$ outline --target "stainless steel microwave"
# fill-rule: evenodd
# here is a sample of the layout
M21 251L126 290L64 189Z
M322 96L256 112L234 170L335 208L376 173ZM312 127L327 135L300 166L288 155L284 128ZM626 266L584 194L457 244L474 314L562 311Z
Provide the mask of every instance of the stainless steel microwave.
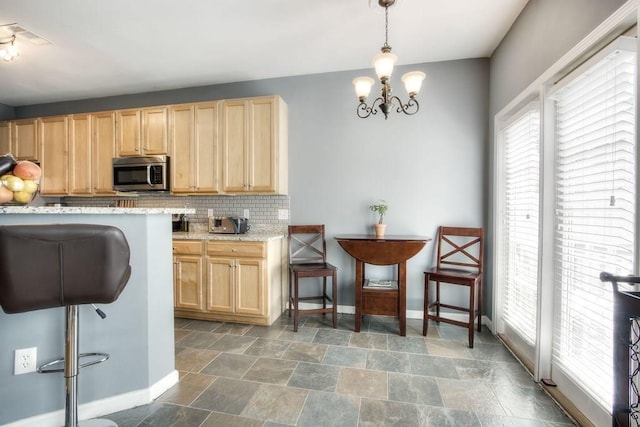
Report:
M117 191L167 191L170 189L169 184L169 158L166 156L136 156L132 157L122 157L113 159L113 188Z

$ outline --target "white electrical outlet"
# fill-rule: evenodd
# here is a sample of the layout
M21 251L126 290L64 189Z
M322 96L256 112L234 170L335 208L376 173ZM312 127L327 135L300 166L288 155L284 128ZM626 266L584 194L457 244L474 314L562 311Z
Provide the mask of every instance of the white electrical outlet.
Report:
M248 209L243 209L243 217L247 218L247 220L250 216L250 210Z
M278 219L281 220L288 220L289 218L289 210L287 209L279 209L278 212Z
M208 217L214 216L213 215L213 209L208 209L207 213Z
M15 350L14 369L14 375L18 375L32 372L36 372L37 347L31 347L33 348L17 349Z

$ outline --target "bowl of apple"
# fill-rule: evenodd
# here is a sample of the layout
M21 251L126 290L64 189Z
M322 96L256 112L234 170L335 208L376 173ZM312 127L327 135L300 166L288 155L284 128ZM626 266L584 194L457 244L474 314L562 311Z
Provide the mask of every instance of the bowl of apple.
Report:
M41 168L36 164L29 161L18 161L10 154L0 155L0 205L27 205L33 200L39 189L39 182L41 175Z

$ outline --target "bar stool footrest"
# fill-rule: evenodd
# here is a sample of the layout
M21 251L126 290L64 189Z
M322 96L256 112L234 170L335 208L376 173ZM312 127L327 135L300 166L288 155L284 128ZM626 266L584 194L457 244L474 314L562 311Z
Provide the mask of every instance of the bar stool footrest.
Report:
M51 362L41 365L36 372L45 374L50 373L64 372L64 368L65 358L60 358ZM82 368L101 363L106 361L109 359L110 355L106 353L101 353L94 352L90 353L83 353L79 355L79 359L85 357L99 357L99 359L94 360L81 364L79 364L79 368ZM51 368L53 367L62 363L63 368Z

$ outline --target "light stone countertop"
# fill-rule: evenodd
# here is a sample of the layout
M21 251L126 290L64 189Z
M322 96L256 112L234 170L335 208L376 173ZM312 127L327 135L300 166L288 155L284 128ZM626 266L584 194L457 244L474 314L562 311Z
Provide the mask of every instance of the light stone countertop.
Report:
M235 241L267 241L281 239L285 237L284 233L270 232L250 232L243 234L214 234L203 231L194 231L192 232L173 232L172 236L174 240L212 240Z
M132 208L110 207L62 207L40 206L0 206L0 214L101 214L114 215L127 214L131 215L176 214L195 214L195 209L175 208Z

